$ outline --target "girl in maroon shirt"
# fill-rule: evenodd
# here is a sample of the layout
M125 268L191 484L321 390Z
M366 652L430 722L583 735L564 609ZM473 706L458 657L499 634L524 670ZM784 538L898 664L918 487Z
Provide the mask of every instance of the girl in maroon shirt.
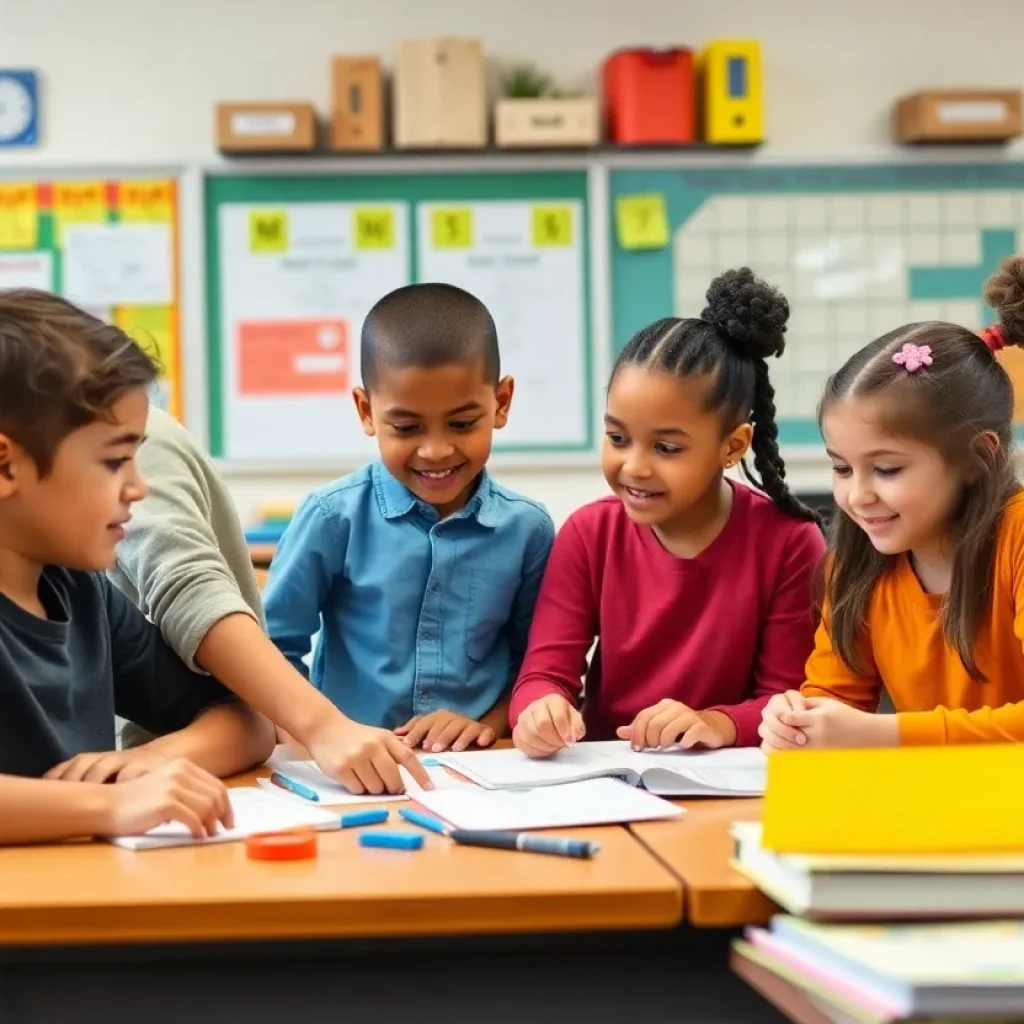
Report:
M556 537L536 606L528 649L512 695L510 715L515 745L529 755L542 758L580 739L628 739L634 748L756 746L762 707L773 694L800 687L816 629L813 575L825 548L818 516L790 494L777 442L774 397L766 359L782 354L789 306L785 297L745 268L726 272L712 282L700 319L662 319L635 335L616 361L607 395L602 470L614 494L583 507L570 517ZM723 473L739 462L758 490L729 481ZM743 460L752 452L756 481Z

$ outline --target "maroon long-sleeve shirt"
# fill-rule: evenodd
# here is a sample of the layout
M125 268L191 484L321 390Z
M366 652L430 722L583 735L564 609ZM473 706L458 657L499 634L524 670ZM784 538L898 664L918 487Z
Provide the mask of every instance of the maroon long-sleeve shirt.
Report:
M698 710L719 709L737 725L737 745L757 745L761 710L771 695L800 686L815 637L814 574L825 545L817 525L788 517L760 492L735 484L731 515L718 536L696 558L679 558L666 551L650 528L631 522L620 500L611 495L581 508L568 519L556 537L537 602L527 652L511 698L510 717L513 727L526 705L548 694L561 694L574 703L584 693L583 714L589 740L615 738L615 728L630 723L638 712L668 697ZM588 670L586 657L595 637L599 641Z

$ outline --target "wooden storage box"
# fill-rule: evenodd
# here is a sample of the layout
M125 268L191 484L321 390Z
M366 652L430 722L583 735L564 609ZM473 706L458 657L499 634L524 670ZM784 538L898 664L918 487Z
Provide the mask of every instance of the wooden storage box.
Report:
M924 90L904 97L897 101L893 113L893 129L896 140L903 143L984 142L1004 142L1022 134L1022 93L1018 90L959 89L955 90Z
M456 148L460 149L483 148L487 142L486 76L483 44L477 39L453 37L402 40L397 49L394 79L394 141L396 148L411 149Z
M495 143L504 148L587 147L596 145L599 138L599 123L597 102L590 97L560 99L550 98L503 98L495 106Z
M340 151L373 151L384 147L384 96L382 67L377 56L336 56L332 62L332 105L330 127L330 144L332 149Z
M223 153L264 152L293 152L314 151L317 147L317 118L312 104L301 102L254 103L220 103L216 109L216 132L217 148Z

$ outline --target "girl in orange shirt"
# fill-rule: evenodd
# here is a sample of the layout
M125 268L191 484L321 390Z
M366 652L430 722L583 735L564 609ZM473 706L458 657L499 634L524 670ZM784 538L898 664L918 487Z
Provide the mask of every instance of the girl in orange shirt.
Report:
M833 465L836 511L830 535L822 619L801 689L774 696L765 708L759 730L764 749L1024 741L1024 496L1012 465L1014 397L1011 381L994 354L1005 345L1024 345L1024 256L1007 260L986 285L985 298L999 313L1000 325L977 334L952 324L935 321L906 325L868 344L827 381L818 420ZM897 713L875 714L883 687Z

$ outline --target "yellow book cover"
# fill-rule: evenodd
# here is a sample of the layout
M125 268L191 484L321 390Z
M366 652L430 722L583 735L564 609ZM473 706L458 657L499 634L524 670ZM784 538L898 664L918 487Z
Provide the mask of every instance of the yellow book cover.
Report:
M766 793L764 797L762 843L765 849L781 853L822 854L862 854L1024 851L1024 817L1017 806L1019 787L1024 776L1024 744L993 744L974 746L909 747L861 750L806 750L777 752L768 757Z

